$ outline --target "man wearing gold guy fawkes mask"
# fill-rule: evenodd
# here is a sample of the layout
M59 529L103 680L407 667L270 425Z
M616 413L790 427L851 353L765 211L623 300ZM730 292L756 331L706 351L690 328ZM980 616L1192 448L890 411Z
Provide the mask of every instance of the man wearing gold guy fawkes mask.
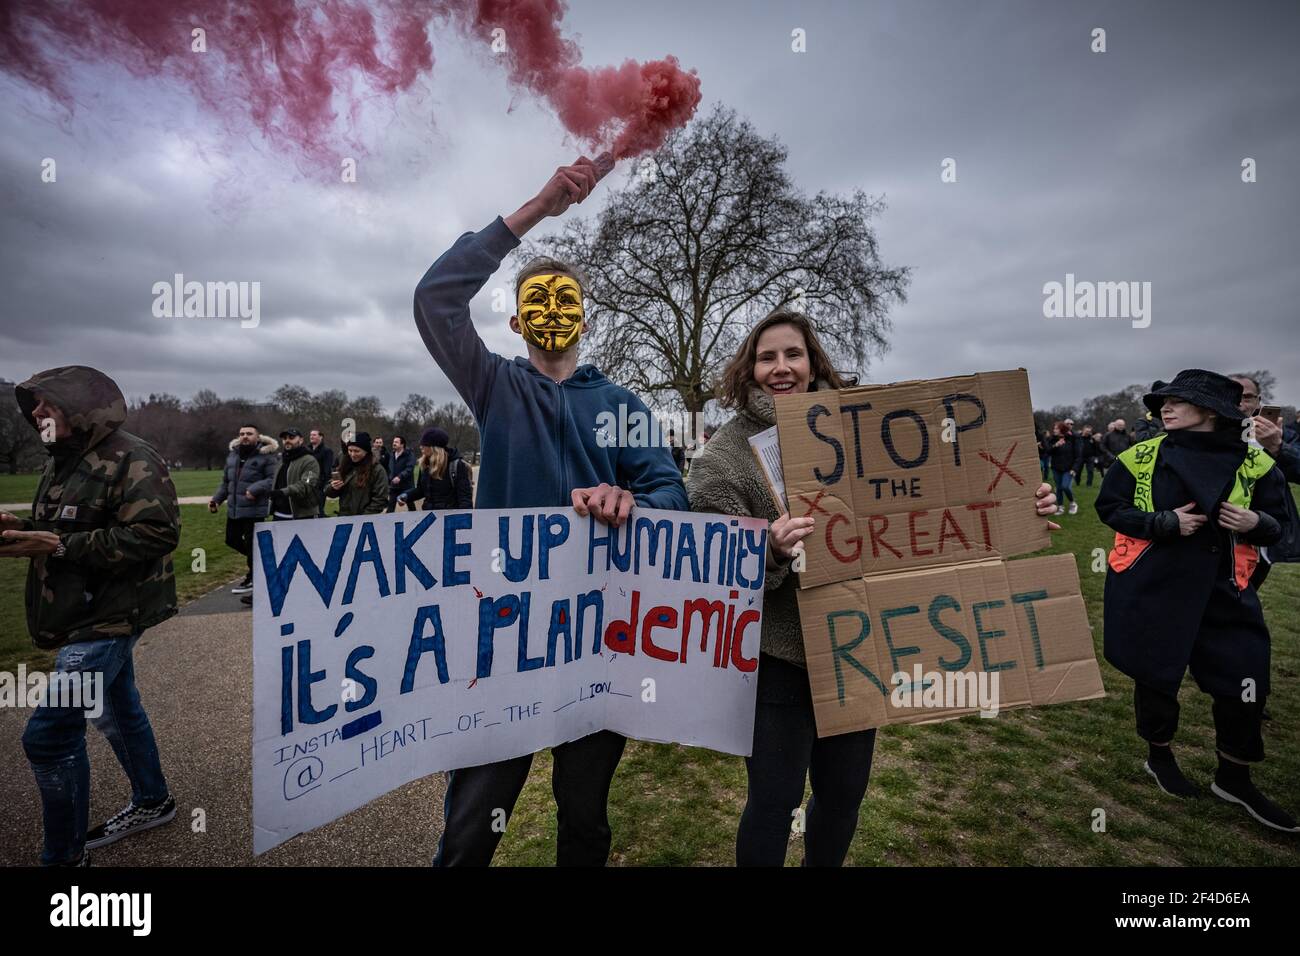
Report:
M488 350L474 326L468 304L530 228L587 197L599 177L594 163L584 158L557 170L540 192L507 218L498 217L481 232L465 234L430 267L415 292L415 320L426 347L475 415L482 437L482 460L477 479L476 504L478 508L571 507L579 514L617 527L625 523L633 506L687 511L685 488L667 447L612 447L598 429L598 417L625 408L627 416L650 413L637 396L611 382L591 364L578 365L578 345L584 322L581 280L575 268L556 260L533 260L519 272L515 288L517 312L510 320L511 329L523 337L529 355L509 360ZM625 738L608 730L553 747L553 787L558 807L557 862L562 866L605 864L612 840L606 807L611 779L623 752ZM456 769L447 783L443 830L434 865L488 865L500 838L499 811L510 813L526 780L533 756ZM512 668L497 666L487 680Z
M584 312L581 289L574 277L556 273L542 273L526 277L518 289L517 322L524 338L528 343L548 352L564 352L576 345L583 331Z

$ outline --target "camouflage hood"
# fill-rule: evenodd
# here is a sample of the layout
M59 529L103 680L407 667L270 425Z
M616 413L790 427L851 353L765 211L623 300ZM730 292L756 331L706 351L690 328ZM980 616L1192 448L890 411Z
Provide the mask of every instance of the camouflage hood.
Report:
M31 415L42 396L62 411L73 433L83 441L87 450L97 445L124 424L127 416L125 399L117 384L103 372L87 366L64 366L37 373L15 388L16 398L26 420L39 432L40 428Z

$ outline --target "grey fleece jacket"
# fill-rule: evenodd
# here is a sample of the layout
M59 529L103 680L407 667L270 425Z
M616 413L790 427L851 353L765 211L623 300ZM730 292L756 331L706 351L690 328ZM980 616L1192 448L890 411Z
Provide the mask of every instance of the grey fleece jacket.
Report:
M691 464L686 484L691 510L775 520L780 514L749 446L748 438L775 425L775 412L773 398L755 387L751 391L745 406L712 436ZM797 578L790 574L790 562L781 562L775 570L770 563L766 572L760 652L806 668L803 639L797 604Z

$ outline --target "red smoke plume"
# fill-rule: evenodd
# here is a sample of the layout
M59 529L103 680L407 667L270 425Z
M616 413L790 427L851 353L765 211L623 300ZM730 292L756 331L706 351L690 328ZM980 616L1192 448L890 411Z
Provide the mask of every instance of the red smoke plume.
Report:
M205 108L236 128L250 121L275 145L320 161L333 157L338 110L355 116L363 95L395 96L433 68L433 50L426 30L437 19L487 44L504 38L510 80L549 102L567 131L593 148L607 147L618 159L656 149L672 130L688 122L700 100L698 75L681 70L675 58L591 69L581 66L581 50L558 30L566 8L560 0L186 0L3 0L0 4L0 68L48 92L69 109L74 103L67 75L75 63L114 63L141 77L159 77L188 86ZM192 29L205 30L207 53L191 52Z

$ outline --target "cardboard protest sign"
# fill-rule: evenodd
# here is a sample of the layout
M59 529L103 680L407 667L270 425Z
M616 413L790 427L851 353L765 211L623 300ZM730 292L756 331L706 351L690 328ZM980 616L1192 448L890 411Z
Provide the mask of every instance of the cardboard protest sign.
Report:
M1050 545L1044 522L1034 516L1033 501L1040 474L1026 372L1017 370L880 386L866 386L779 398L775 406L786 490L792 516L813 515L818 521L818 532L806 539L807 569L799 578L804 588L873 574L1025 554Z
M819 736L898 723L915 723L985 712L1105 696L1073 558L1067 554L1012 561L971 562L842 582L799 592L799 604Z
M751 749L767 536L764 520L636 509L623 529L612 529L564 508L405 513L259 525L255 539L253 786L254 853L328 822L410 780L438 771L508 759L605 729L646 740L676 742L744 755Z
M806 568L800 575L799 607L819 736L887 725L947 719L966 714L1104 696L1074 559L1065 554L1010 562L1003 559L1050 545L1046 522L1034 512L1040 472L1026 372L1018 370L781 397L776 402L781 464L792 516L813 515L817 529L806 540Z

